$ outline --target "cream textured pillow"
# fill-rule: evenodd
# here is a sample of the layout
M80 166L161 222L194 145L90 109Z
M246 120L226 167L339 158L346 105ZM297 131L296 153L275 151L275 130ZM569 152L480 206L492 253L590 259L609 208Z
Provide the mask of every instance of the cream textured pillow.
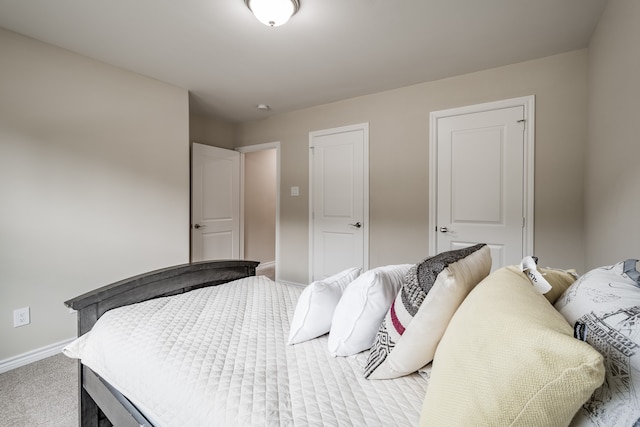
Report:
M421 413L420 426L537 426L567 426L580 407L604 380L603 358L597 351L587 344L573 337L573 329L542 295L536 292L524 274L503 267L485 279L470 293L454 315L439 345L432 365L431 378Z
M541 268L537 267L538 257L526 256L522 260L517 271L523 272L537 291L542 294L553 304L572 283L576 280L578 276L575 270L567 270L547 268ZM517 267L511 266L515 269Z
M537 270L551 287L551 290L544 294L545 298L553 305L559 297L575 282L578 277L574 269L565 270L547 267L545 268L537 267ZM526 278L526 273L522 273L518 266L508 266L507 268L516 273L523 274Z
M575 282L578 277L576 271L572 269L566 270L551 268L548 267L544 268L538 268L538 271L540 271L545 279L551 284L552 290L545 294L544 295L551 304L554 304L561 295Z
M571 426L640 426L640 272L636 271L636 259L629 259L613 265L594 269L579 278L557 301L555 307L581 334L585 340L603 355L606 372L606 381L583 406L574 420Z
M410 270L402 287L385 316L376 336L365 369L365 377L371 379L386 379L399 377L417 371L430 362L449 321L458 307L473 287L489 274L491 266L491 257L489 247L483 244L442 253L426 259Z
M301 294L297 303L291 323L288 345L294 344L318 337L329 332L334 311L346 287L360 275L361 268L351 268L319 281L314 282L307 286Z
M384 316L403 283L404 277L413 265L408 264L379 267L365 272L350 284L343 294L335 310L332 321L328 341L328 348L331 356L349 356L369 349L372 345L381 322Z

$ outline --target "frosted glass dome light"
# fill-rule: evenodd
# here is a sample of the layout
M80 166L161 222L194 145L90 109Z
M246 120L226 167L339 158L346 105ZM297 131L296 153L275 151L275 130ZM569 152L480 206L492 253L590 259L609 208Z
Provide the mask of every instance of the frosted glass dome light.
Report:
M288 21L299 9L299 0L245 0L245 3L259 21L268 26L274 27L282 25Z

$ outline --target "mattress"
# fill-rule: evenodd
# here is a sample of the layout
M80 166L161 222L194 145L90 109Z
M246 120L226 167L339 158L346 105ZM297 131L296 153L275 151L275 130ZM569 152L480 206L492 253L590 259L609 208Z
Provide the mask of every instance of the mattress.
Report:
M151 300L111 310L102 316L91 331L67 346L63 352L68 356L77 358L121 392L156 426L416 426L428 383L428 373L419 373L392 380L366 380L363 375L368 352L349 357L331 357L327 348L327 336L291 346L286 345L290 322L298 298L303 288L259 276L246 278L218 286L200 289L179 295Z

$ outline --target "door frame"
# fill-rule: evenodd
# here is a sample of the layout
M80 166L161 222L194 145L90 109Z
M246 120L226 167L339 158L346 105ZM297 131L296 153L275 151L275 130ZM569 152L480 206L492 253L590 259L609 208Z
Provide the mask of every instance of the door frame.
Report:
M437 178L438 174L437 163L437 151L438 119L454 116L493 110L522 106L524 110L525 125L524 146L523 211L525 216L523 238L523 253L533 255L534 251L534 172L535 150L535 95L526 96L436 111L430 112L429 121L429 187L428 252L431 256L436 254L437 225Z
M245 153L275 149L276 151L276 187L275 240L275 280L279 280L279 276L278 261L280 257L280 196L281 144L279 140L274 142L264 143L239 147L234 148L241 154L240 163L240 253L241 259L244 259L244 223L245 205L244 201L245 193L245 181L244 177L245 171Z
M338 127L309 132L309 215L308 219L309 229L309 261L308 274L309 282L313 281L314 261L314 213L313 209L314 191L313 179L314 173L313 162L313 138L318 135L325 135L359 130L363 131L364 136L363 159L363 206L363 272L369 269L369 163L369 122Z

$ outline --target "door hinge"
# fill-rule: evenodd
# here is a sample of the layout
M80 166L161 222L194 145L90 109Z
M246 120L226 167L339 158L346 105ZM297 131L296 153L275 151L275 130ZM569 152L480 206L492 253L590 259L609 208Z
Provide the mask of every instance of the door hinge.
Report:
M522 228L524 229L526 226L526 218L523 217L522 220Z

